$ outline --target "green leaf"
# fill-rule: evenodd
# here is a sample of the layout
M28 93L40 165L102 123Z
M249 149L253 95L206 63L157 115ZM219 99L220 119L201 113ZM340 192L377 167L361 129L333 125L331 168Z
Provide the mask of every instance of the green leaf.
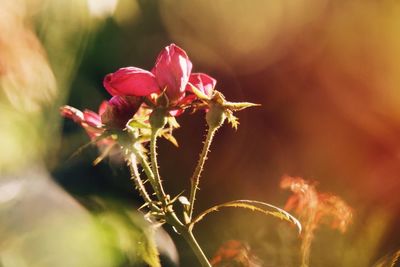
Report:
M145 221L140 213L136 213L122 206L116 202L109 201L105 201L101 199L95 199L95 204L99 206L99 211L96 212L95 217L103 229L108 232L109 237L108 242L127 259L129 263L135 266L144 262L149 266L154 267L161 267L158 250L156 245L154 233L155 229Z
M236 200L217 205L206 210L198 215L191 223L190 227L192 227L210 213L218 211L222 208L228 208L226 207L237 208L241 208L248 209L254 211L260 212L266 215L270 215L289 222L295 225L298 229L300 234L302 228L300 222L293 216L284 210L273 205L266 203L258 201L252 200Z

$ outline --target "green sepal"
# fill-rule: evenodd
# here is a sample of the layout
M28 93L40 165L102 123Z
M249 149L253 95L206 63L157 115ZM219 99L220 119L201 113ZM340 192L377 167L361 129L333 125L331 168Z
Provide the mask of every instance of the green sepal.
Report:
M247 102L226 102L222 105L232 111L239 111L245 109L249 107L261 106L262 105L258 104Z
M193 92L199 99L204 100L210 100L210 98L196 87L192 84L190 82L188 83L191 88Z
M128 121L127 126L129 128L131 128L131 130L136 129L151 129L150 125L142 121L136 119L132 119Z

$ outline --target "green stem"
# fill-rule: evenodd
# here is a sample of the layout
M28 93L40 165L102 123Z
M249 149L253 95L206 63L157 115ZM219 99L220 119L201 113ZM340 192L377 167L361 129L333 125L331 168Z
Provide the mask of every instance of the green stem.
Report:
M202 267L210 267L212 266L202 250L194 236L192 232L192 231L186 229L186 231L181 232L181 234L185 240L189 245L194 253L201 264Z
M157 158L157 150L156 152L157 146L157 140L158 134L161 129L162 128L152 128L151 138L150 145L150 153L152 170L154 174L156 183L161 195L163 196L163 199L165 199L165 193L162 184L161 176L160 176Z
M180 234L188 244L201 264L202 267L211 267L211 265L201 248L194 236L192 232L192 229L187 225L182 224L182 223L173 211L170 211L166 213L166 219L167 223L174 227Z
M137 168L137 160L141 164L157 196L157 198L165 204L166 196L162 186L158 166L156 148L156 144L158 133L160 129L153 129L151 137L150 146L151 167L146 159L140 151L134 150L129 155L128 160L133 179L143 199L151 205L152 201L145 188L140 178L139 172ZM202 267L211 267L211 265L198 243L188 225L184 225L179 219L171 207L168 207L164 215L167 223L175 227L189 245L196 256ZM197 167L202 169L208 151L215 131L215 130L209 130L202 155L203 155L202 160L201 167ZM201 173L201 170L195 172L199 177Z
M201 174L203 170L204 164L207 158L208 153L213 139L216 131L219 127L209 127L207 134L197 165L191 178L191 187L190 198L189 217L191 221L194 209L194 204Z
M148 204L152 203L152 200L147 192L145 187L141 179L140 174L137 167L137 160L135 154L132 152L128 152L128 163L130 170L131 174L131 178L134 182L137 189L142 197Z
M156 195L158 200L164 202L165 196L162 191L159 190L158 184L156 180L155 176L148 162L144 156L139 152L138 151L134 151L135 155L139 161Z

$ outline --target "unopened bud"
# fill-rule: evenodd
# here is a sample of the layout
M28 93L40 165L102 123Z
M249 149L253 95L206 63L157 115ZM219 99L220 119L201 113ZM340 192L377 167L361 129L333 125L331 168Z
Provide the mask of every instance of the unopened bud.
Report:
M167 110L163 108L158 108L154 109L149 118L150 124L153 129L162 129L165 125L167 122Z
M218 104L211 104L209 109L207 113L206 114L206 120L208 125L210 129L218 128L223 124L226 118L226 117L223 106L222 106Z

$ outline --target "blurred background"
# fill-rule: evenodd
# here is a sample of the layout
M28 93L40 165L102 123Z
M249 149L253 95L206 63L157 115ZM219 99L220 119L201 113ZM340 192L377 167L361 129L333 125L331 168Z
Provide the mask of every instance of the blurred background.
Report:
M286 174L317 181L319 190L340 195L354 210L354 221L348 232L342 235L326 227L318 229L312 251L311 266L371 266L382 256L400 247L400 177L400 2L388 0L300 0L296 1L180 0L2 0L0 4L0 203L0 267L65 266L146 266L142 258L150 265L155 246L149 236L155 235L163 257L163 266L197 266L191 252L169 228L154 233L134 210L142 204L122 163L105 161L95 166L91 164L98 154L95 146L76 152L89 141L84 131L72 122L59 117L58 106L68 104L77 108L95 110L102 101L110 97L102 86L103 76L121 67L132 66L151 69L160 50L172 42L186 50L193 63L195 72L204 72L218 79L217 87L229 100L255 102L263 106L237 113L241 123L237 132L226 125L220 130L212 147L203 177L196 207L198 212L218 203L235 199L256 199L283 207L289 193L279 189L280 178ZM212 215L197 226L195 232L207 255L211 256L224 241L231 239L245 240L264 262L263 266L297 266L299 241L291 227L284 223L245 211L228 210ZM181 147L176 148L166 141L160 141L160 165L166 188L173 195L187 188L201 146L205 128L204 113L179 116L180 128L174 133Z

